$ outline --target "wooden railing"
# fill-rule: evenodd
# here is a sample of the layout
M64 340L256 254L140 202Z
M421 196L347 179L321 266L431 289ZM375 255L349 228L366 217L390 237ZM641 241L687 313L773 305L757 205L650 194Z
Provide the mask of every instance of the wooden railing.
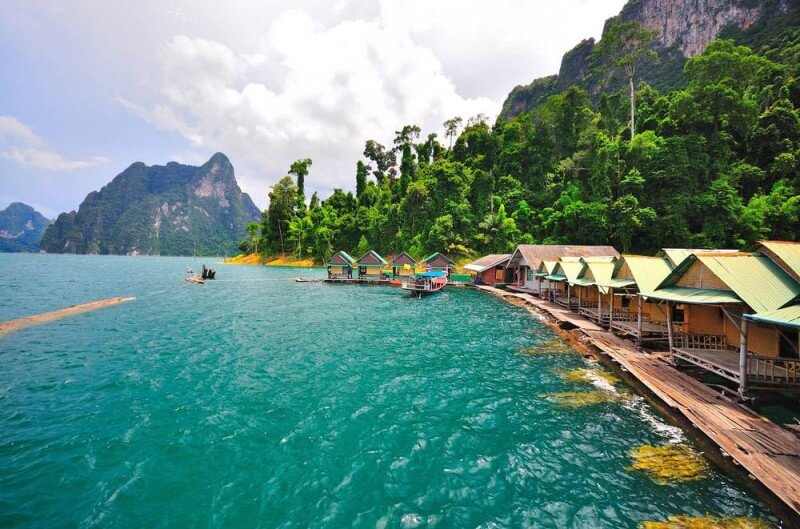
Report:
M695 334L693 333L687 334L680 333L673 336L673 346L677 348L694 349L734 349L734 347L728 345L725 336L712 334Z
M761 356L750 352L747 359L747 367L748 379L756 381L765 382L800 384L800 359L791 359Z
M613 309L613 321L627 322L636 321L637 317L637 313L631 313L631 311L627 309Z

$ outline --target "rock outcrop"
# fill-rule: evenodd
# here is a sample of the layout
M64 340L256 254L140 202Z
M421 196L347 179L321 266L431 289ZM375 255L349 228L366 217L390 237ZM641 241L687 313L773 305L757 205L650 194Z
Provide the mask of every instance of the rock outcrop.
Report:
M658 32L654 48L659 53L659 60L641 70L640 79L661 90L680 88L684 85L683 66L688 59L704 51L708 44L725 32L734 30L741 36L753 31L761 31L774 19L796 13L800 7L800 0L629 0L618 16L606 21L605 34L610 24L617 18L624 22L635 21ZM594 39L586 39L564 55L558 75L535 80L529 85L515 87L504 103L500 118L507 118L533 109L551 95L563 92L572 86L581 86L596 98L603 89L612 91L622 86L619 80L610 82L607 76L598 73L604 58L592 56L596 45Z

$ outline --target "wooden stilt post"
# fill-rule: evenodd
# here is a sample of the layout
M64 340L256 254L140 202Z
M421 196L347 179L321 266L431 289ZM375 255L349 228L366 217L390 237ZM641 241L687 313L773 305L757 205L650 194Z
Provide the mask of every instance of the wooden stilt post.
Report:
M747 391L747 346L748 324L748 320L743 316L741 322L740 332L739 357L739 384L738 393L740 397L744 397Z
M667 301L666 303L667 313L668 340L669 346L669 353L672 357L672 352L674 345L673 327L672 316L672 311L671 302Z
M602 324L602 294L599 288L598 286L598 324Z
M613 322L614 297L614 292L613 288L609 288L609 329L611 332L611 326Z
M580 314L581 307L581 303L582 293L583 287L578 286L578 311Z
M571 310L571 286L568 282L567 284L567 306L568 310Z
M641 347L643 327L643 319L642 308L643 298L640 292L637 297L638 302L637 305L637 341L636 339L637 348Z

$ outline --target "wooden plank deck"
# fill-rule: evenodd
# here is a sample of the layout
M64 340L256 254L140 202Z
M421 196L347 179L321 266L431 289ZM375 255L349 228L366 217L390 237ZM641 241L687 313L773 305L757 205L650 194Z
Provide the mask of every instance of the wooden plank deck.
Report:
M639 381L668 406L684 417L765 487L788 506L800 520L800 437L748 409L724 398L712 388L665 363L661 354L647 354L638 352L633 344L554 304L523 294L511 294L520 297L530 306L538 308L560 321L567 321L580 329L588 338L588 342L610 357ZM510 293L494 289L483 289L505 298ZM585 320L584 325L575 325L574 320Z
M668 335L666 324L662 325L657 323L642 321L642 338L647 339L666 339ZM621 333L635 337L638 335L637 321L629 321L613 320L611 323L612 328L617 330Z

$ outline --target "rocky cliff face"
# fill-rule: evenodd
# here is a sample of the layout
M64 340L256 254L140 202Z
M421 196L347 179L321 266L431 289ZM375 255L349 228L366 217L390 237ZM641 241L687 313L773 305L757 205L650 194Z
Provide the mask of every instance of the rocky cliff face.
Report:
M51 221L26 204L16 202L11 204L4 210L0 211L0 252L38 252L40 241L45 230Z
M734 29L744 32L761 29L769 20L797 11L800 6L799 0L629 0L618 16L607 21L606 28L616 17L625 22L633 20L658 31L657 42L655 48L659 53L659 62L642 70L642 80L662 90L667 90L683 86L684 81L682 73L686 60L704 51L709 43L720 36L723 31ZM561 92L575 85L581 86L596 96L600 91L600 78L592 75L595 66L592 55L595 44L593 38L583 41L564 55L556 82L549 82L550 91L532 90L532 86L542 87L538 79L532 85L515 87L504 105L501 117L510 117L533 108L550 95ZM615 89L613 84L607 88Z
M620 15L623 20L637 20L647 27L658 30L660 44L666 48L676 45L687 59L702 52L710 42L716 38L724 28L734 26L744 30L749 29L766 15L787 12L796 6L796 2L785 0L774 2L743 0L639 0L627 3Z
M260 219L260 212L248 195L241 191L235 179L233 166L224 154L218 153L202 166L194 167L171 162L164 166L147 166L140 162L134 163L99 191L91 192L81 204L77 212L62 213L42 238L41 249L53 253L65 253L175 255L207 254L222 255L235 251L238 241L244 237L246 223Z

